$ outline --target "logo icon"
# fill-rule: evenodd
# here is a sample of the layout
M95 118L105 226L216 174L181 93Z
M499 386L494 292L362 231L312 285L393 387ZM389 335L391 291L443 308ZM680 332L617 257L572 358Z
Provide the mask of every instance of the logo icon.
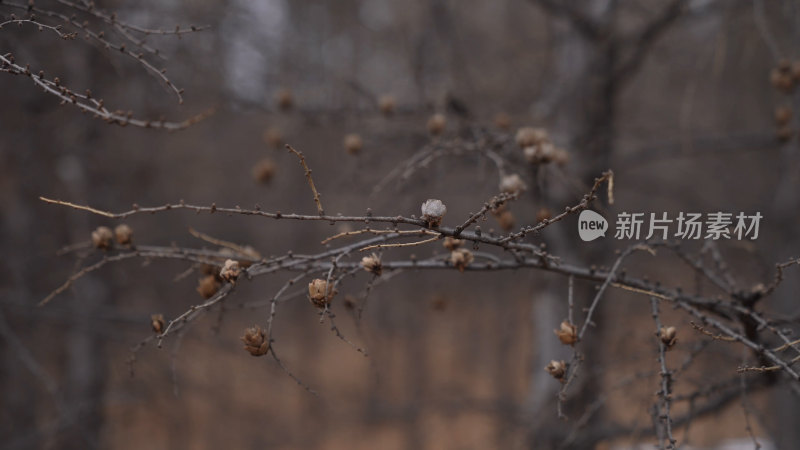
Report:
M580 238L584 241L592 241L600 237L605 237L605 234L608 228L608 222L603 216L591 210L585 210L580 213L578 223L578 230Z

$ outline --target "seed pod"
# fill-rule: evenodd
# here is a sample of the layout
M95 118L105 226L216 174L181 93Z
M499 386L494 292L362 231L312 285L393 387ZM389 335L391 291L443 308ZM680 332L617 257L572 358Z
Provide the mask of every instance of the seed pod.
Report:
M446 117L440 113L436 113L429 118L427 124L427 128L430 134L434 135L438 135L442 133L446 126Z
M526 190L527 186L522 179L518 174L511 174L503 177L500 182L499 187L501 191L510 194L519 194Z
M395 109L396 103L394 96L389 94L386 94L381 96L378 100L378 105L380 110L382 114L386 116L390 116L394 113Z
M273 127L271 127L264 131L263 136L262 136L265 143L269 146L275 149L281 149L284 143L284 140L280 129Z
M675 344L677 340L676 335L676 328L672 326L667 327L662 327L659 332L659 337L662 343L666 346L667 350L671 349Z
M376 276L380 276L382 271L382 265L379 256L373 253L372 255L363 257L361 263L362 267L368 272L375 274Z
M276 170L276 165L271 159L267 158L261 160L253 167L252 172L253 179L257 182L262 184L266 184L270 182L274 175Z
M151 318L151 325L152 329L155 333L160 334L164 331L165 322L164 318L162 314L152 314L150 318Z
M102 249L110 249L112 245L113 234L111 229L104 226L100 226L94 230L91 234L92 243L95 248Z
M459 248L451 252L450 257L450 261L460 272L464 272L465 268L472 262L474 261L474 257L472 253L468 250L463 248Z
M331 285L330 287L326 280L320 279L314 279L308 284L309 295L309 299L313 305L319 308L323 308L330 304L336 292Z
M345 136L343 142L344 147L348 154L354 155L358 153L362 150L363 144L361 137L357 134L352 133Z
M443 242L443 247L450 251L456 250L458 248L463 244L463 240L454 238L452 237L446 237Z
M567 371L567 364L562 360L560 361L553 360L544 368L548 373L556 379L563 383L567 380L565 378Z
M275 97L275 101L277 106L280 110L287 111L293 107L294 103L294 99L291 90L285 88L281 88L276 92Z
M547 131L541 128L527 127L521 127L517 132L515 136L515 140L518 146L523 149L527 147L535 146L541 143L548 141L549 137Z
M560 329L553 330L561 342L563 344L572 346L578 341L577 328L575 325L565 320L560 325Z
M253 356L261 356L267 354L269 350L269 344L267 340L265 332L258 326L254 326L246 329L244 335L240 338L244 345L244 349L249 352Z
M126 224L121 224L116 226L114 230L115 238L118 243L122 245L130 245L132 242L132 238L133 232L131 227Z
M447 209L443 202L437 199L429 199L422 203L421 209L422 217L427 223L429 227L437 227L441 224L443 217L446 213Z
M219 280L213 275L207 275L199 280L196 290L203 298L208 299L214 296L217 292L221 286Z
M238 261L237 261L228 258L225 262L223 267L220 272L219 276L224 280L229 282L234 283L240 275L241 271Z

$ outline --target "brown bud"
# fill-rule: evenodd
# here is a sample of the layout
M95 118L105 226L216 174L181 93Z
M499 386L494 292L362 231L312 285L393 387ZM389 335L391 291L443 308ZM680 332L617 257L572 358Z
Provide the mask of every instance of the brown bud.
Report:
M126 224L121 224L115 227L114 232L117 243L124 245L129 245L132 243L132 239L133 231L131 227Z
M329 286L328 281L321 279L314 279L308 284L309 295L309 299L313 305L319 308L323 308L330 304L336 293L333 286Z
M502 192L510 194L519 194L526 190L527 188L526 184L518 174L512 174L510 175L503 176L500 182L499 187Z
M443 245L447 250L452 251L458 248L463 244L463 240L454 238L452 237L446 237L443 242Z
M362 267L368 272L372 273L380 277L382 270L382 265L379 256L373 253L372 255L363 257L361 263Z
M675 344L677 340L676 335L676 328L672 326L667 327L662 327L659 332L659 337L661 341L667 348L667 349L671 349Z
M276 170L276 164L269 158L260 160L253 168L252 171L252 175L254 180L259 183L266 184L270 182L274 175Z
M505 209L494 215L496 219L502 230L507 232L512 230L515 225L515 219L513 213L509 210Z
M113 234L111 229L104 226L100 226L94 230L91 234L92 243L95 248L102 249L107 249L111 248L112 244Z
M462 273L468 265L473 262L474 258L473 254L468 250L463 248L459 248L451 252L450 257L450 262Z
M495 115L494 119L494 123L496 127L502 130L507 131L511 126L511 118L507 113L501 112Z
M196 290L203 298L208 299L212 297L218 291L220 287L220 283L217 278L213 275L207 275L199 280Z
M573 346L578 340L577 327L573 324L565 320L560 324L560 328L553 331L558 337L562 344Z
M436 113L429 118L427 124L427 128L430 134L434 135L438 135L442 133L446 126L446 117L440 113Z
M361 137L357 134L352 133L345 136L343 142L344 147L348 154L354 155L359 153L362 150L363 144Z
M282 88L276 92L275 97L275 101L279 109L286 111L292 108L294 104L293 94L290 90L286 88Z
M542 207L537 211L536 218L537 222L542 222L548 220L550 220L552 216L552 212L547 208L546 207Z
M792 117L792 109L787 106L780 106L775 109L774 115L774 119L777 125L782 126L788 124Z
M441 224L443 217L446 213L447 209L444 203L437 199L429 199L422 203L421 209L422 217L427 223L429 227L437 227Z
M269 350L269 344L267 340L265 332L258 326L254 326L246 329L244 335L240 338L244 345L244 349L249 352L253 356L261 356L267 354Z
M262 136L265 143L269 146L275 149L281 149L284 143L284 140L280 129L273 127L271 127L264 131L263 136Z
M563 383L566 381L567 365L563 360L560 361L553 360L544 368L548 373L556 379Z
M224 280L229 282L234 283L239 276L241 272L239 262L228 258L225 262L223 267L220 272L219 276Z
M165 322L164 318L162 314L152 314L150 318L151 318L151 325L152 329L155 333L160 334L164 331Z
M380 110L383 115L388 116L392 115L395 110L396 102L394 96L389 94L386 94L381 96L378 100L378 105Z
M527 127L523 127L517 130L515 137L515 141L519 147L524 148L535 146L541 143L548 141L549 137L547 131L541 128Z

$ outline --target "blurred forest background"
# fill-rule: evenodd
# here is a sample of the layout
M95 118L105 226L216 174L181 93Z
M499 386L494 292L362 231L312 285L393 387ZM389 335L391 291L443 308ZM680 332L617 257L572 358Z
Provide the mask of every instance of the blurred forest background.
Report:
M242 329L265 321L269 307L239 308L234 305L268 300L290 276L283 274L241 282L225 311L208 313L179 338L139 351L131 377L130 348L150 334L150 314L173 318L198 301L196 273L179 277L189 266L179 261L125 260L88 275L43 308L35 305L76 270L75 257L56 253L69 244L86 242L95 227L119 222L38 201L40 195L114 211L180 201L314 214L314 203L295 156L270 145L267 130L305 153L328 213L410 216L426 198L439 198L449 206L445 221L454 227L497 191L498 175L486 158L470 154L446 156L376 191L385 176L432 141L425 124L434 112L448 117L444 140L480 126L496 131L498 125L543 127L571 156L565 167L536 171L522 163L516 170L531 187L512 207L517 224L533 224L542 207L557 212L577 202L603 170L613 169L615 205L599 200L606 218L621 212L760 212L764 216L758 241L720 241L718 248L741 289L772 280L775 263L800 254L800 158L795 117L776 127L776 108L798 106L799 95L770 76L781 60L800 59L800 2L785 0L572 0L347 0L325 1L253 0L101 0L97 5L129 23L168 30L192 24L210 28L179 36L147 36L147 42L161 49L171 81L185 90L182 106L134 61L82 40L65 40L29 25L0 28L0 52L77 90L91 89L109 108L133 111L137 117L181 120L215 107L213 116L177 132L105 124L43 92L26 77L0 73L0 439L1 448L323 448L328 449L647 448L655 442L651 412L659 384L650 301L632 293L610 289L588 338L580 388L566 398L568 421L559 420L554 402L560 385L542 369L552 359L569 359L570 351L552 332L567 315L567 277L537 270L487 272L407 271L374 288L359 329L340 301L333 306L344 334L370 351L368 359L335 337L302 297L283 306L274 331L284 364L319 395L318 399L296 383L270 358L253 358L241 349ZM254 248L264 255L322 252L321 240L343 228L323 222L290 222L176 211L128 218L137 243L203 247L188 228ZM675 429L683 448L714 448L733 441L754 447L750 433L766 448L798 448L800 398L780 384L728 400ZM662 320L678 328L678 345L667 357L675 368L700 344L704 349L675 384L676 393L712 391L715 382L732 378L748 353L692 329L689 316L663 305ZM623 241L579 242L574 216L527 240L547 243L550 252L580 266L612 264ZM675 256L639 252L624 263L628 272L689 290L710 290ZM785 282L760 307L776 316L797 314L798 276L789 268ZM384 253L386 259L446 252L436 244ZM267 184L253 180L253 168L266 157L275 163L275 173ZM358 155L347 154L342 143L346 133L359 133L364 145ZM68 2L36 0L35 6L72 13ZM0 23L26 13L0 2ZM282 111L274 97L290 89L294 107ZM394 114L381 114L379 98L393 95ZM576 295L591 298L594 284L576 281ZM369 278L364 272L346 287L356 294ZM588 408L596 408L573 437L569 435ZM691 414L691 401L675 406L675 416ZM492 217L480 227L500 230ZM743 381L766 376L747 372ZM697 254L704 243L688 242Z

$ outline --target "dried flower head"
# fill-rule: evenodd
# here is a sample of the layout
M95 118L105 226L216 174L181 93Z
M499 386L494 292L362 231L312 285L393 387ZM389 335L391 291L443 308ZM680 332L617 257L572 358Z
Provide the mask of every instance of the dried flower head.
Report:
M275 127L271 127L265 130L262 137L265 143L269 146L275 149L279 149L283 148L284 140L281 131Z
M215 295L221 286L220 282L215 275L208 275L198 280L198 284L196 290L203 298L208 299Z
M383 114L386 116L390 116L394 113L396 104L395 97L390 94L386 94L381 96L378 100L378 105L381 112Z
M573 324L565 320L560 325L559 329L553 330L559 339L563 344L573 346L578 340L577 327Z
M519 194L526 190L527 188L526 184L518 174L504 175L500 182L499 187L501 191L510 194Z
M254 326L246 329L244 335L240 338L244 345L244 349L249 352L253 356L261 356L267 354L269 350L269 344L267 340L265 332L258 326Z
M323 308L330 304L336 292L332 285L330 286L326 280L320 279L314 279L308 284L309 298L313 305L319 308Z
M165 322L164 318L162 314L152 314L150 318L151 318L151 326L154 333L161 334L164 330Z
M238 261L230 259L227 259L224 264L219 274L220 278L231 283L235 282L241 273L241 269Z
M676 328L672 326L667 327L662 327L659 332L659 337L661 341L668 349L672 348L675 344L677 340L676 335Z
M132 242L133 231L131 227L126 224L121 224L115 227L114 232L116 241L121 245L130 245Z
M446 237L443 242L443 247L450 251L456 250L458 248L463 244L463 240L454 238L452 237Z
M113 235L112 230L108 227L104 226L100 226L95 229L91 234L92 243L95 248L102 249L107 249L111 248L112 244Z
M369 256L363 257L361 263L362 267L368 272L372 273L380 277L382 271L382 267L380 257L374 253Z
M275 101L278 108L284 111L286 111L292 108L294 104L294 100L292 92L287 88L281 88L276 92L275 97Z
M532 164L545 164L554 160L558 153L557 149L551 142L543 142L523 148L523 153L526 160L527 161Z
M431 116L428 120L427 124L427 128L430 134L434 135L438 135L442 133L446 126L446 117L440 113L436 113Z
M565 378L567 371L567 364L562 360L560 361L552 360L545 368L546 373L547 372L556 379L563 383L566 381Z
M777 125L782 126L788 124L792 117L792 109L787 106L780 106L775 109L774 115L774 119Z
M459 248L451 252L450 257L450 261L461 273L474 259L474 255L468 250L463 248Z
M344 147L348 154L354 155L359 153L363 147L363 142L361 138L358 134L351 133L345 136L343 142Z
M427 223L429 227L437 227L441 224L443 217L446 213L447 209L444 203L437 199L427 199L421 206L422 217Z
M276 170L276 165L270 158L266 158L261 160L253 167L252 172L253 179L257 182L264 184L266 184L270 182L274 175Z
M537 211L536 218L537 222L542 222L550 220L552 217L552 213L548 208L544 207L542 207Z
M549 137L547 131L541 128L527 127L523 127L517 130L515 137L515 141L519 147L524 148L535 146L541 143L548 141Z
M511 117L507 114L503 112L495 114L494 121L494 125L498 128L506 131L510 129L511 125Z

